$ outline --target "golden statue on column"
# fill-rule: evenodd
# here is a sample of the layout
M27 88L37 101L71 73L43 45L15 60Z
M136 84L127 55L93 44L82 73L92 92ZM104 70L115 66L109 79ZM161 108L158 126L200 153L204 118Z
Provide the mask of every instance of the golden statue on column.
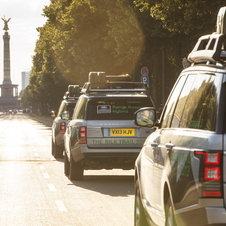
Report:
M9 22L11 18L7 19L9 20L5 19L5 16L4 18L0 18L4 21L4 26L3 30L8 31L9 30L8 23Z

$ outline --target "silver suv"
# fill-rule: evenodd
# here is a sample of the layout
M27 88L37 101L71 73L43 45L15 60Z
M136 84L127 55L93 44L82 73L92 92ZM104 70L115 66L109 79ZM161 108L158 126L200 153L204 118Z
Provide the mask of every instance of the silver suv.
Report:
M191 66L183 70L175 84L167 101L164 108L159 122L154 124L156 120L156 114L155 110L148 108L138 110L135 114L135 124L141 126L148 128L155 126L157 129L146 140L135 164L135 190L134 225L139 226L155 225L164 226L226 226L226 69L225 34L219 32L211 35L207 35L200 38L192 52L188 56Z
M84 170L89 169L111 169L115 168L126 169L133 169L135 161L146 138L153 130L138 127L133 124L133 116L135 111L145 106L154 106L147 87L144 83L130 81L130 77L126 75L116 76L108 76L104 73L92 72L89 76L89 81L84 86L82 90L83 94L79 98L72 118L67 127L65 135L65 173L72 180L82 180Z
M80 91L80 89L78 85L68 85L68 90L65 94L62 101L58 111L57 115L55 115L55 112L51 112L51 115L55 118L52 125L52 155L56 158L61 158L63 157L64 145L64 141L63 137L66 130L66 127L69 121L71 120L74 109L77 102Z

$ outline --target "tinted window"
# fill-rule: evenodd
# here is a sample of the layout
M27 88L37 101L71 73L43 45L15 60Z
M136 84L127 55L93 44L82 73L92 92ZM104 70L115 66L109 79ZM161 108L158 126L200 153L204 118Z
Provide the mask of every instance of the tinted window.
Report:
M164 111L164 113L162 121L162 128L167 127L169 127L175 106L179 96L184 84L186 77L187 76L182 76L177 83L172 93L171 94L170 98Z
M87 119L92 120L132 120L134 116L134 112L142 107L153 106L150 98L146 97L148 98L109 98L93 99L89 100L87 110Z
M217 98L218 94L219 80L216 76L208 74L195 74L189 75L183 90L180 95L175 111L172 122L171 127L190 128L200 129L214 131L216 126L216 120L218 104Z

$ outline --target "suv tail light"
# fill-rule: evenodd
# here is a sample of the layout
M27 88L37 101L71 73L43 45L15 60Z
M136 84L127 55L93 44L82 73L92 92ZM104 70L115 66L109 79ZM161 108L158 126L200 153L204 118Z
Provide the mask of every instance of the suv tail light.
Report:
M60 133L64 134L66 130L66 122L61 122L60 125Z
M201 162L200 167L203 167L202 179L203 181L202 192L202 196L205 197L220 197L222 196L221 179L222 172L221 163L221 153L215 152L217 153L215 153L196 151L195 154L200 160Z
M79 131L79 139L80 137L79 142L81 144L86 144L87 142L87 134L86 127L78 127Z

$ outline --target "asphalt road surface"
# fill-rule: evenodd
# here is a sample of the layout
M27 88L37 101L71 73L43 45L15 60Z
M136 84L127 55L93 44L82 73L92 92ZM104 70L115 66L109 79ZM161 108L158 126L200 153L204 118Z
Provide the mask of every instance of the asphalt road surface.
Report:
M55 159L51 154L51 128L40 122L34 120L26 115L20 113L13 115L1 115L0 120L0 226L87 226L133 226L133 220L134 191L133 180L134 171L113 170L85 171L85 176L83 181L70 181L64 174L63 159Z

